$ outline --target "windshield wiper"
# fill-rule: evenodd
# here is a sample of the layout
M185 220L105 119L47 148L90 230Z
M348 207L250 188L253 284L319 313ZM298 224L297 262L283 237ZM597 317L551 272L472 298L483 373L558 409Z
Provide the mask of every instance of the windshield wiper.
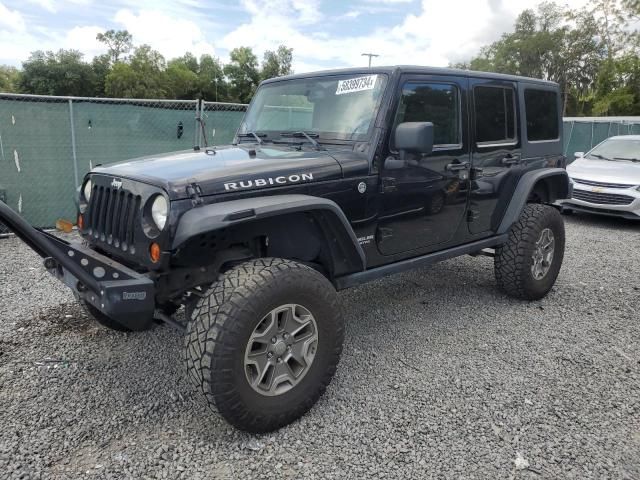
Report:
M612 159L602 155L598 154L590 154L591 157L593 157L604 160L611 161Z
M280 134L281 137L304 138L314 146L317 150L324 149L315 139L320 136L316 133L308 133L304 131L298 131L296 132L284 132Z
M238 133L237 136L239 138L254 138L260 146L263 142L262 138L266 138L267 136L266 134L258 133L251 131L250 132L242 133Z
M640 162L640 158L636 158L618 157L613 157L614 160L624 160L634 162Z

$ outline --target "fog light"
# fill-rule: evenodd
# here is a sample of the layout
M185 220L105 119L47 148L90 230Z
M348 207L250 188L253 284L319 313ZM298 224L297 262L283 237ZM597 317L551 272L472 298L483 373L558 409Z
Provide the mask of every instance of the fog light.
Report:
M159 262L161 254L161 250L159 245L155 242L150 245L150 257L152 262L155 263Z

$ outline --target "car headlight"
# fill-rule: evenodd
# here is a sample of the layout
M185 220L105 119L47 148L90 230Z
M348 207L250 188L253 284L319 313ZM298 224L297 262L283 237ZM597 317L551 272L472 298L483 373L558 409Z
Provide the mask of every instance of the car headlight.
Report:
M157 228L161 231L163 230L166 224L168 213L168 203L164 196L160 195L157 195L152 204L151 209L151 215L154 222Z
M90 200L92 189L92 183L91 179L88 179L85 183L82 190L84 198L88 203Z

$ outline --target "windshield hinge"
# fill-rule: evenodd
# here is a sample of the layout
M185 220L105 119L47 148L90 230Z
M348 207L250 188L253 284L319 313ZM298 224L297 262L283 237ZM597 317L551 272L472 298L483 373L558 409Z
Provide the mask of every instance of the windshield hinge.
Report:
M202 197L201 199L202 193L202 189L197 183L193 183L186 186L186 191L191 200L191 202L194 207L202 204L203 202Z
M397 191L396 179L392 177L383 177L381 180L381 192L384 193L394 192Z

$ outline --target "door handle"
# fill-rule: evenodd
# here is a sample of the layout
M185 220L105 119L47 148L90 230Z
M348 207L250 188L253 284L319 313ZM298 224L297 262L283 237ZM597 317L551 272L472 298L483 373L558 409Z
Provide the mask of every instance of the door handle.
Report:
M503 165L514 165L519 164L521 160L519 156L515 156L509 155L500 160Z
M468 169L470 166L469 162L464 162L462 163L453 163L446 165L445 169L449 171L458 171Z

